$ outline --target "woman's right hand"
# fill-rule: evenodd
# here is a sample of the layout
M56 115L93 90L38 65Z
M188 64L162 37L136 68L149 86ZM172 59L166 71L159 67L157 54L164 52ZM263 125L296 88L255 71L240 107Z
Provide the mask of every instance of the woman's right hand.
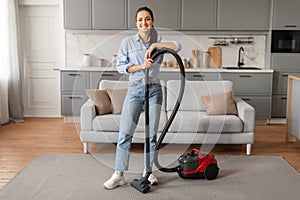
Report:
M148 58L146 59L144 59L144 63L142 65L142 69L150 68L152 65L154 61L152 60L154 59Z

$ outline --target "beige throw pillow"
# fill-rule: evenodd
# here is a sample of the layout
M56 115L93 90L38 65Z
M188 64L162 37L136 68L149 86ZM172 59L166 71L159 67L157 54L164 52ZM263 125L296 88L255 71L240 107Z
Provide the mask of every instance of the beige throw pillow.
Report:
M112 113L111 104L111 102L107 92L107 90L89 89L85 91L86 92L88 96L92 101L95 105L97 110L100 115L108 114Z
M113 114L120 114L122 110L123 105L127 91L127 89L107 89L107 92L109 96L111 101L112 111Z
M238 114L236 106L231 92L226 92L228 93L220 93L212 95L206 96L202 96L201 98L206 107L208 116L209 115L225 115L223 114L232 115L236 115Z

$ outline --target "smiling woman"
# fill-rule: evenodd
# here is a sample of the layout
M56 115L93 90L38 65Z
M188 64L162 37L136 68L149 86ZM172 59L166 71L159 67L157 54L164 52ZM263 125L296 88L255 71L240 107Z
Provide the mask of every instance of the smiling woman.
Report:
M18 25L18 0L0 0L0 28L1 32L0 37L0 59L1 63L0 72L0 91L1 95L0 100L0 125L8 122L10 118L16 121L23 121L21 93L20 78L20 71L19 52Z

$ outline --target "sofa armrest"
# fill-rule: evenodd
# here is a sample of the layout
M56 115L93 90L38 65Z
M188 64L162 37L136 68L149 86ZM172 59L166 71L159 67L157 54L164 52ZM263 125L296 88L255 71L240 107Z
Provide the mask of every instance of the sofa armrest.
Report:
M81 130L93 130L93 119L95 118L96 114L96 108L94 104L91 100L92 99L89 99L82 105L81 110L80 118L81 124Z
M245 101L240 98L235 98L236 106L237 106L238 116L243 122L244 124L244 132L254 132L255 116L255 109Z

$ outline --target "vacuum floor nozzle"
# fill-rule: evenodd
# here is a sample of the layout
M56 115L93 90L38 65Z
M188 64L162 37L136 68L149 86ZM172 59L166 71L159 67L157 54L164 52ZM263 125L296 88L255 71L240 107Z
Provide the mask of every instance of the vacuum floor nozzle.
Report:
M141 179L135 179L131 182L131 186L133 187L139 191L145 194L146 193L150 190L150 181L148 181L147 175L146 177L142 177Z

